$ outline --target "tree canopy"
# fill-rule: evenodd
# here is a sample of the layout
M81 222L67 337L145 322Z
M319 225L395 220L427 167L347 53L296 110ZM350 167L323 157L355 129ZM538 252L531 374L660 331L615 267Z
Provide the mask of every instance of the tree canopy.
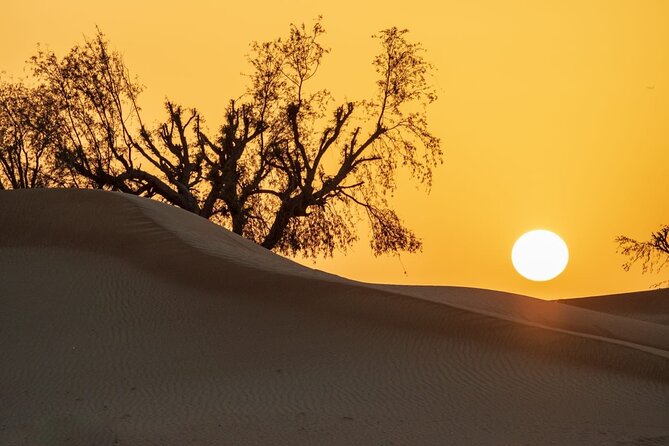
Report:
M629 237L622 235L616 238L619 248L619 252L627 257L628 261L623 264L624 269L629 271L633 263L641 262L642 273L648 273L657 272L663 269L669 262L669 225L663 225L658 231L651 233L650 239L645 241L638 241ZM669 280L665 280L654 285L656 287L669 284Z
M390 206L387 198L397 187L397 169L406 167L415 181L430 190L432 168L443 160L439 140L428 129L426 106L438 98L430 79L433 68L425 59L422 45L408 41L408 30L388 28L373 36L379 44L379 53L371 60L378 77L368 97L355 101L337 102L328 90L310 88L328 50L320 43L325 30L319 17L311 27L291 25L287 37L251 44L249 85L242 96L227 103L222 124L216 132L207 131L199 111L166 100L164 121L153 127L144 122L139 104L141 86L130 74L120 53L112 49L101 31L60 58L52 52L41 50L29 60L33 75L29 83L4 81L0 82L0 188L45 187L78 187L108 189L158 199L219 223L266 248L290 255L316 256L346 249L358 238L358 221L367 220L373 254L419 251L421 243Z

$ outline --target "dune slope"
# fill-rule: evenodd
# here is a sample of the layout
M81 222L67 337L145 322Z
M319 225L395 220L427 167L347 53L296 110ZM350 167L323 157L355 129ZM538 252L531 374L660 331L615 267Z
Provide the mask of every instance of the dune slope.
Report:
M665 325L669 325L669 289L665 288L651 291L627 293L605 296L597 296L582 298L563 299L558 302L583 308L620 316L652 322Z
M0 445L152 445L399 444L422 445L465 444L666 444L669 440L669 326L492 291L442 287L395 287L362 284L303 267L268 252L196 216L153 201L111 192L40 190L0 192Z

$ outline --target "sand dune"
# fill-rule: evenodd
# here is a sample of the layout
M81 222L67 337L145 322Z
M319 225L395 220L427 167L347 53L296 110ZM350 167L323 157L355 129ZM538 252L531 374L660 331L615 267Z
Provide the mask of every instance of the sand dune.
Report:
M630 318L628 313L549 302L493 291L447 287L405 287L363 284L306 268L268 252L196 216L156 202L116 193L93 191L30 191L0 192L0 445L479 445L562 445L669 444L669 326L644 318Z
M629 293L605 296L598 296L583 298L577 298L560 300L560 303L566 304L610 314L648 321L665 325L669 325L669 288L650 291Z

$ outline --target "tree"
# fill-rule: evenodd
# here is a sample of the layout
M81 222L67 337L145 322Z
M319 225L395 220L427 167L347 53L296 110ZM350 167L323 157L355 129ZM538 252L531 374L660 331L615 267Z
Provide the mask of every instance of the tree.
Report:
M63 185L64 180L55 167L53 154L49 149L60 135L56 130L58 126L58 111L53 99L43 87L29 88L20 83L2 82L0 86L0 189L36 188Z
M228 102L223 123L214 135L209 134L198 111L166 101L166 120L153 130L145 126L137 100L142 88L131 77L119 53L110 50L103 33L75 47L61 60L52 53L41 51L30 60L37 83L57 109L56 129L44 129L55 161L53 170L62 178L69 177L73 186L110 189L155 198L215 221L269 249L291 255L315 256L345 249L357 239L357 222L365 217L371 230L371 248L375 255L420 249L420 241L389 206L388 197L397 187L396 174L399 167L407 167L416 181L430 189L432 168L443 158L438 139L428 131L426 106L437 98L429 77L433 67L424 59L421 45L407 41L407 30L389 28L376 35L382 50L372 61L378 76L375 94L370 98L330 105L336 101L328 91L309 89L327 51L319 42L324 32L320 18L311 27L291 25L287 38L251 45L249 85L241 99Z
M669 263L669 225L664 225L657 231L652 233L649 240L641 242L626 236L618 236L615 240L618 244L619 248L619 252L628 257L628 261L623 266L627 272L635 262L641 262L643 273L659 271ZM669 279L653 285L658 288L664 284L669 284Z
M59 115L58 138L53 148L59 170L71 173L74 187L106 188L148 197L159 197L164 201L192 212L199 213L194 197L200 178L196 175L200 159L191 155L186 132L193 122L197 123L199 117L194 109L188 115L178 106L167 101L168 121L153 132L148 131L142 121L137 101L141 88L130 76L119 53L110 51L103 34L98 31L96 37L72 48L60 61L54 53L41 51L31 59L34 76L58 105ZM149 169L142 168L142 162L149 164Z

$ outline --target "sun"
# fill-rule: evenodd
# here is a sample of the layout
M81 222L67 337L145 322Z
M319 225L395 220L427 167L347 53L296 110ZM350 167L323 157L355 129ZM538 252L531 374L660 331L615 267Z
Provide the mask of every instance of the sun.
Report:
M567 265L569 258L569 253L566 243L556 234L547 230L540 229L530 231L522 235L515 243L512 249L512 262L514 267L519 274L528 279L534 281L547 281L553 279L562 273Z

